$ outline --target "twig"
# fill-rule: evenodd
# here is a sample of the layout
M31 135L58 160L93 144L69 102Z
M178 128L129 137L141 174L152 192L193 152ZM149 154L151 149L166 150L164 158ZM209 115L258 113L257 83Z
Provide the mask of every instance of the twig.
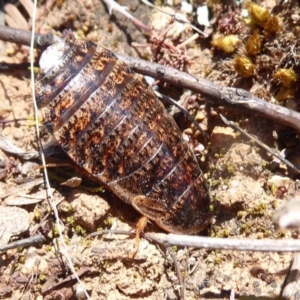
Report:
M146 0L142 0L145 4L155 9L156 9L161 12L170 16L176 21L183 24L187 24L196 31L201 34L205 37L206 37L207 39L208 35L202 31L198 28L191 24L191 23L183 14L179 13L175 13L173 14L161 9L157 6L154 5L150 2Z
M171 247L169 246L166 247L169 253L172 258L174 265L175 269L178 279L180 287L180 296L182 300L186 299L185 298L184 288L184 284L182 276L177 259Z
M300 240L273 240L269 239L257 240L251 240L247 239L243 240L239 239L215 238L211 237L191 236L187 235L165 234L166 235L158 234L150 234L146 233L145 236L147 239L158 242L160 244L165 244L198 248L205 249L233 250L244 251L276 252L296 252L300 251Z
M98 231L90 234L86 236L86 239L97 236L101 235L110 234L117 234L122 235L135 236L135 231L116 230L100 230L102 231Z
M134 17L128 12L128 8L124 6L120 6L119 4L112 0L101 0L107 5L109 12L110 15L114 10L119 12L129 19L138 29L141 29L150 32L152 28L144 24L140 21Z
M77 280L75 274L71 274L64 279L60 281L59 282L49 286L45 284L42 289L41 293L44 295L47 294L52 291L55 290L62 288L64 285L73 283L75 284ZM92 272L94 270L90 267L85 267L81 269L76 273L78 277L80 277L84 275L84 274L88 272Z
M270 119L293 128L300 130L300 113L289 109L285 107L270 103L253 95L249 92L242 89L223 86L216 84L211 81L204 79L195 77L191 75L173 68L131 57L115 53L117 57L125 62L135 71L141 74L153 77L165 82L201 93L207 100L211 101L216 105L226 106L249 110L259 113Z
M34 7L32 15L32 30L30 38L30 60L31 66L30 70L31 78L30 84L34 109L36 135L39 147L41 150L40 156L42 165L46 165L46 161L45 157L42 143L40 137L39 121L38 114L38 110L37 103L35 95L35 87L34 64L34 48L36 43L43 46L50 41L52 43L58 40L52 35L46 35L46 41L40 36L36 37L35 33L35 29L37 6L37 0L34 0ZM85 295L86 299L90 299L89 295L80 279L77 274L75 270L74 265L70 256L68 252L66 244L64 238L62 234L62 230L60 224L59 213L51 190L48 176L47 169L44 169L44 175L46 191L48 195L48 200L54 214L58 232L62 247L61 252L67 260L68 264L73 276L81 287Z
M166 234L161 233L157 234L151 233L145 233L144 238L150 241L153 241L165 247L168 245L173 245L186 247L190 247L213 250L217 249L222 250L253 251L270 252L296 252L300 251L300 240L291 240L293 239L285 240L273 240L269 239L257 240L244 239L244 240L239 239L221 238L206 237L186 235ZM133 235L134 237L134 232L128 231L108 230L104 230L89 235L88 237L99 235L107 234L109 233L125 235Z
M26 30L19 29L13 28L6 26L0 26L0 39L4 41L7 41L12 42L18 44L30 46L31 36L31 32ZM34 46L40 49L42 49L48 46L61 40L61 39L52 33L43 34L39 34L37 32L34 36Z
M11 142L12 141L0 133L0 149L4 151L15 155L25 160L29 160L34 159L39 157L39 155L38 151L34 150L27 152L16 146Z
M32 236L32 237L16 241L0 247L0 252L2 251L6 251L10 249L13 249L21 247L28 247L36 244L43 243L47 240L45 238L42 234L38 234L34 236Z
M266 150L274 156L283 162L295 172L300 174L300 169L299 169L289 161L287 160L282 156L274 150L269 147L265 144L263 143L253 136L249 134L238 126L232 121L230 121L220 114L220 116L224 123L232 127L240 132L246 136L251 140L252 140L260 146Z
M42 184L44 183L44 179L42 178L38 178L28 182L14 188L11 188L5 191L1 191L0 194L0 198L3 199L4 199L12 195L16 196L20 193L24 192L24 190L30 190L37 186Z
M253 95L249 92L242 89L222 86L205 79L200 79L179 70L140 59L130 57L122 54L114 53L117 57L125 62L135 71L144 75L148 75L171 84L192 90L200 93L215 104L249 110L260 114L279 123L289 126L300 131L300 113L289 109L285 107L270 103ZM20 44L29 45L30 41L30 33L26 31L0 26L0 40L10 41ZM51 34L43 35L39 33L35 39L35 47L43 48L48 45L60 39Z

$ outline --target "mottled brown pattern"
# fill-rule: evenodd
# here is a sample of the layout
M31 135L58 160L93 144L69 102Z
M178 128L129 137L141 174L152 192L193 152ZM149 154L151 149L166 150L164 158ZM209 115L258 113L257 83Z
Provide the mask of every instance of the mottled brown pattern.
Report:
M69 41L59 45L58 63L51 67L46 66L39 75L36 87L38 105L43 109L46 126L64 150L77 164L91 174L94 179L103 183L115 193L119 198L135 207L140 213L153 220L162 228L170 232L181 233L197 233L204 229L210 221L209 204L209 196L197 161L192 151L184 140L175 122L166 112L163 106L157 99L151 88L146 85L142 76L132 73L130 69L110 52L89 41Z

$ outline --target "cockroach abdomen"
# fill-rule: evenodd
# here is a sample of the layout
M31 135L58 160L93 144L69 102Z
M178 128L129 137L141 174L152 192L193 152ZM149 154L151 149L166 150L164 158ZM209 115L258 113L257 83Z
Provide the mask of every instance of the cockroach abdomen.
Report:
M203 176L194 153L183 139L180 131L172 117L168 115L165 109L141 75L134 74L125 63L117 59L113 53L89 41L79 40L69 40L49 47L42 55L40 62L41 67L36 86L36 96L38 105L42 110L46 126L62 148L78 166L88 172L94 180L101 182L123 201L130 204L143 215L156 222L158 226L169 232L191 234L197 233L204 229L210 221L209 204L209 195ZM48 57L54 58L57 62L53 63Z

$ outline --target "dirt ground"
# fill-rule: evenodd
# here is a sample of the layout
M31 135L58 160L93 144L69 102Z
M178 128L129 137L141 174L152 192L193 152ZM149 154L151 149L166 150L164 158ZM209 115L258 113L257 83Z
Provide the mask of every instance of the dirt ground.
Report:
M105 229L131 231L134 227L140 215L96 183L91 182L71 168L59 165L49 169L49 177L62 225L63 235L69 255L91 299L234 299L233 292L238 299L275 299L281 295L292 259L294 254L210 250L172 247L184 283L181 287L170 250L142 238L137 255L131 258L136 246L135 236L113 234L88 238L88 234ZM298 132L248 111L215 107L200 95L160 83L160 90L176 99L181 100L203 129L208 141L179 113L175 118L184 135L193 144L210 189L213 223L200 235L241 239L299 239L298 230L275 230L273 219L274 213L297 193L297 175L283 164L276 161L273 156L243 135L223 123L219 116L219 112L278 152L287 149L290 161L300 169ZM198 6L209 5L212 16L210 28L205 30L209 38L201 37L186 45L186 52L173 60L162 54L155 57L158 62L168 61L198 77L204 77L222 85L241 87L266 100L295 109L299 108L299 45L300 11L298 1L287 1L282 4L267 0L259 4L279 19L280 27L275 32L260 24L248 26L239 7L221 5L218 1L193 1L193 15L187 16L197 25L195 11ZM52 213L45 196L40 159L35 158L27 159L0 150L0 245L42 232L48 239L43 245L13 249L0 253L0 299L81 299L81 288L73 279L65 257L58 252L62 247ZM66 29L71 29L78 38L91 39L114 51L151 60L155 58L150 48L133 48L131 43L144 44L149 42L149 35L144 35L127 19L117 12L110 16L102 1L65 0L63 1L40 3L36 30L41 33L51 31L60 34ZM1 134L25 152L35 151L38 145L33 121L34 113L29 68L12 68L0 73L0 108ZM169 20L165 16L137 1L121 1L137 19L153 27L158 35L167 28ZM249 77L236 69L238 58L246 55L248 38L258 31L261 41L261 49L250 57L256 70ZM1 41L0 62L21 64L29 61L29 48ZM233 53L226 53L215 43L210 43L222 34L233 34L240 40ZM169 40L176 46L196 33L188 26L177 38L173 32ZM285 84L288 79L273 75L280 69L293 68L297 81ZM17 7L30 27L30 18L23 7ZM68 160L59 152L54 157L59 164ZM153 224L148 224L146 231L162 232ZM175 1L174 7L167 7L172 12L181 5ZM291 298L300 299L297 288ZM41 128L44 141L49 138ZM40 53L35 51L37 62ZM78 177L82 179L77 187ZM277 28L275 20L272 27Z

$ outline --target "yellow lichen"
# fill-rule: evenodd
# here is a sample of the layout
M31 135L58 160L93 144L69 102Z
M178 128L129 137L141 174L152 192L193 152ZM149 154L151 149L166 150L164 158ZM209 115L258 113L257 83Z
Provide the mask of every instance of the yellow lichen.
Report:
M255 66L250 58L246 56L239 56L234 59L234 65L236 72L237 70L238 75L242 77L242 78L246 78L250 77L254 74Z
M282 85L287 88L291 88L296 82L297 80L297 76L295 72L292 68L282 68L278 70L277 70L273 77L278 80L279 80Z
M253 21L260 26L264 27L264 25L266 25L270 18L270 14L268 10L267 9L252 2L248 4L248 10Z
M248 54L249 55L256 55L260 53L261 47L261 39L259 35L257 30L254 31L254 32L249 38L246 43L245 47Z
M212 45L215 47L220 49L226 53L228 53L229 54L234 52L237 48L241 41L236 35L226 35L228 36L223 36L216 39L212 41Z

